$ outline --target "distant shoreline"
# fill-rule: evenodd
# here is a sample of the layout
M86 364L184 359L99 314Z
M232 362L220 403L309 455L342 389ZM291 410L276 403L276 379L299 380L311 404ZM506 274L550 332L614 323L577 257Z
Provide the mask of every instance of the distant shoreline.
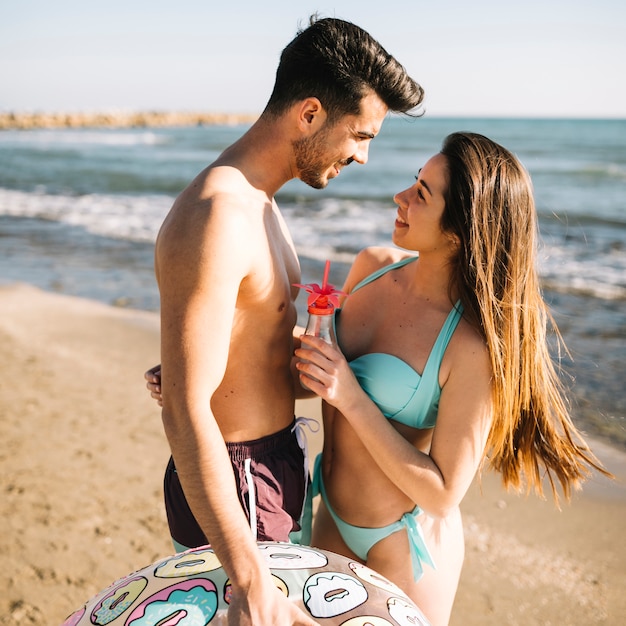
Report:
M147 111L141 112L117 112L71 113L50 113L42 112L28 113L10 112L0 113L0 130L17 130L71 128L135 128L216 125L235 125L255 122L259 114L230 113L190 112Z

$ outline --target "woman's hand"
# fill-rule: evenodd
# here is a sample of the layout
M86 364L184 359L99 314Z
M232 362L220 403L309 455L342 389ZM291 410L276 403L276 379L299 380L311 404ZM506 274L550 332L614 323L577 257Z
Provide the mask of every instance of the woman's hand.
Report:
M163 407L161 391L161 364L158 364L148 370L143 374L146 381L146 387L150 393L151 397L156 400L159 406Z
M295 355L298 359L295 364L298 371L301 383L344 414L351 409L366 396L355 377L345 357L339 349L330 345L320 338L307 335L301 335L301 347L295 350Z

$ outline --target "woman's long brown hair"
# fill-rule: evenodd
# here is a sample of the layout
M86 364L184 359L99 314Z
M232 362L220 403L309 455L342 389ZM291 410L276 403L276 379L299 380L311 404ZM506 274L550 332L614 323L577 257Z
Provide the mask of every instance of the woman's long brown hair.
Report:
M544 474L549 481L554 498L558 504L557 480L567 500L593 467L608 476L572 422L565 392L549 348L548 331L558 350L557 358L565 347L557 327L542 296L537 269L537 226L532 184L528 173L512 153L484 136L472 133L454 133L446 138L441 151L448 163L448 187L442 226L444 230L456 234L460 241L459 253L454 260L453 285L460 295L468 321L483 334L490 356L493 375L493 418L486 449L492 467L501 473L505 486L520 489L524 485L542 495Z

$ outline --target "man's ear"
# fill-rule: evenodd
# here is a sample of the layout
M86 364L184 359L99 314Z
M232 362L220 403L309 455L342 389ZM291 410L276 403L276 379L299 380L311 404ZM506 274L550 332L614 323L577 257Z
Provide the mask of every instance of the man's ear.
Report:
M298 123L299 129L304 133L309 134L313 134L322 128L326 122L327 115L319 99L314 97L310 97L303 100L297 105Z

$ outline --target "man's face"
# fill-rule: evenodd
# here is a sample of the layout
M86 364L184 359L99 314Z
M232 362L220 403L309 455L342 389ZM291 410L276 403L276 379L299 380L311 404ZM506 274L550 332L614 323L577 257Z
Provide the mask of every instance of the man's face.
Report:
M331 125L325 124L316 134L294 142L294 150L299 179L314 188L321 189L326 187L330 179L337 177L342 168L354 161L363 164L367 162L369 145L372 139L378 134L388 110L386 106L374 92L364 97L361 102L361 112L357 115L346 115Z

